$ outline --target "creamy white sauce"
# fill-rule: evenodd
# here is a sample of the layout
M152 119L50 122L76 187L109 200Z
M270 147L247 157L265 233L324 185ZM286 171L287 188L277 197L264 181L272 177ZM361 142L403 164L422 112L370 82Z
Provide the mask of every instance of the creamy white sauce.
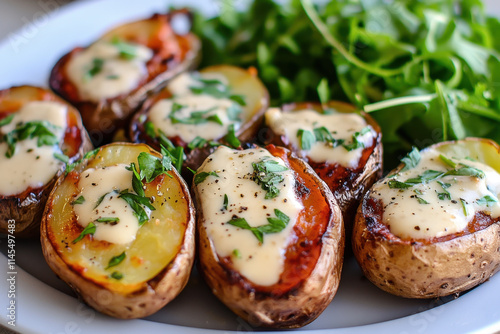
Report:
M293 171L289 170L280 173L284 176L284 181L278 184L280 191L278 197L271 199L265 199L266 192L255 182L251 178L253 171L252 162L260 162L264 157L276 161L281 165L285 165L282 160L274 157L266 150L262 148L239 151L233 150L226 147L220 147L203 163L198 172L216 172L219 177L209 176L197 186L204 216L203 225L219 256L224 257L231 256L235 269L249 280L258 285L267 286L277 283L284 267L285 254L287 246L291 239L293 228L299 214L303 207L295 195ZM245 219L250 226L254 227L268 224L267 217L275 217L274 209L278 209L288 216L290 220L285 229L280 232L271 234L264 234L263 243L260 243L250 230L239 228L226 223L235 216ZM225 193L228 198L228 210L223 210L224 198ZM239 256L234 255L236 249Z
M91 168L87 169L81 173L78 185L79 192L75 199L81 196L86 200L81 204L74 204L74 210L77 217L77 222L84 228L92 221L96 226L95 239L118 244L124 244L129 243L135 240L139 225L138 219L134 214L133 210L124 199L119 198L119 192L128 189L132 193L132 172L125 168L129 165L119 164L118 165L101 168ZM95 221L100 218L117 218L120 220L115 224L105 223ZM100 203L99 202L103 195L104 197ZM146 212L150 213L145 207Z
M6 142L0 143L0 175L0 195L7 196L19 194L29 188L38 188L43 186L49 182L55 175L62 165L60 161L54 158L54 153L60 153L60 149L57 145L51 146L45 145L38 147L37 143L38 137L17 142L14 154L11 158L7 158L5 154L8 150L8 146ZM13 114L14 116L11 122L4 126L0 127L0 137L8 133L15 129L16 125L34 121L46 121L57 127L52 130L60 142L63 138L66 125L66 119L67 107L60 103L48 101L34 101L26 104L19 110Z
M130 92L137 87L141 79L147 75L146 63L150 60L153 55L153 51L143 45L128 43L135 49L134 53L135 57L131 59L126 59L121 56L119 48L113 43L100 41L92 45L86 49L76 54L68 61L66 69L67 74L71 82L77 87L80 99L96 102ZM89 75L89 71L93 70L95 58L103 61L101 70L93 75Z
M163 131L169 137L173 137L178 136L184 141L189 143L198 136L208 140L218 139L227 133L227 129L230 124L234 124L236 131L239 127L239 121L231 120L228 116L227 110L236 103L228 98L215 98L214 96L206 94L194 94L189 87L200 87L200 82L194 79L192 74L184 73L178 76L168 85L168 89L174 96L170 99L163 99L156 103L151 109L149 113L149 120L154 124L156 129ZM190 117L192 112L211 110L203 117L218 116L222 124L216 122L210 121L200 124L186 124L173 122L169 115L171 114L174 103L185 106L185 107L175 113L175 117L181 119L185 119ZM198 74L204 79L214 79L219 80L222 84L227 85L227 79L221 75L209 74Z
M308 156L313 162L318 162L337 163L345 167L352 168L357 167L362 154L363 148L359 148L349 151L341 145L336 147L324 142L317 141L312 145L310 150L302 150L297 132L301 129L313 132L315 128L324 127L329 131L334 139L344 139L346 144L352 143L352 138L355 133L359 132L368 126L365 120L359 115L352 113L343 113L321 114L313 110L303 110L291 112L283 112L278 108L270 108L265 115L266 124L278 135L285 137L293 147L303 157ZM365 134L358 137L358 141L363 143L364 147L371 147L375 132L370 126L370 131Z
M467 227L468 222L472 220L476 212L485 212L495 218L500 216L500 206L498 202L488 205L481 205L476 202L485 196L496 198L500 195L500 175L492 168L484 164L464 159L463 160L451 159L457 163L461 163L478 169L484 172L486 176L484 179L468 176L445 176L425 184L420 184L404 190L390 188L387 182L390 180L405 181L423 174L426 170L432 170L444 172L451 169L440 158L440 153L434 149L421 152L421 160L415 168L399 173L393 179L386 179L375 184L371 191L372 196L382 201L384 206L383 222L390 227L391 233L402 238L430 238L444 236L462 231ZM442 185L437 180L450 185L446 190L450 195L451 199L439 199L438 194L444 192ZM424 204L419 202L418 197L428 203Z

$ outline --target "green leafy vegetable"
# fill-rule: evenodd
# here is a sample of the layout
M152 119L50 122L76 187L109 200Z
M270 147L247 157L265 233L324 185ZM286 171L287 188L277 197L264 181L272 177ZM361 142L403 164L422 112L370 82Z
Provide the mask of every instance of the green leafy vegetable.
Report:
M350 102L372 114L382 128L386 169L391 169L413 146L421 148L442 140L461 139L465 136L488 137L500 142L500 85L500 44L498 40L499 19L485 15L483 4L477 0L449 1L423 0L419 1L351 0L322 2L314 6L311 0L290 0L277 3L271 0L252 0L249 6L236 10L236 1L224 1L225 7L232 9L217 17L207 18L197 13L193 29L203 40L202 67L222 63L245 67L254 66L271 94L273 106L286 102L319 100L323 103L331 97Z
M276 160L264 159L257 163L252 163L253 168L254 172L252 177L255 182L260 185L262 189L266 191L265 199L270 199L274 198L278 196L280 191L276 185L284 181L284 176L278 173L288 170L288 168L279 164Z
M90 222L83 230L77 238L72 241L73 244L75 244L80 241L87 235L93 235L96 231L96 225L92 222Z
M104 269L108 269L110 268L118 265L126 258L126 254L125 251L120 254L111 258L108 263L108 266Z
M216 172L212 171L210 172L203 172L197 173L194 177L194 181L195 185L197 185L205 181L206 178L211 175L217 177L218 177L218 174Z

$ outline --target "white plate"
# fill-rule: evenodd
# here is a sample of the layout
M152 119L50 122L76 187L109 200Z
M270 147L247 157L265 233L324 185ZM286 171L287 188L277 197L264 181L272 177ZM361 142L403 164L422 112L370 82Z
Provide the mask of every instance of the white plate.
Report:
M39 242L16 240L16 327L11 329L25 333L69 333L114 332L122 334L144 332L149 334L170 332L184 334L214 332L234 333L254 330L215 299L195 272L181 295L153 316L140 320L118 320L103 315L87 307L74 297L73 291L54 275L45 262L41 253ZM306 333L423 333L449 333L482 332L489 333L500 329L500 274L457 299L448 298L437 300L409 300L393 296L379 290L364 278L353 258L349 257L345 262L343 275L337 295L322 315L314 322L298 331ZM40 11L36 21L17 32L9 35L0 45L0 63L2 67L0 78L0 88L7 88L13 85L28 84L47 86L47 79L51 68L59 57L75 46L86 45L108 28L121 22L150 15L156 11L165 11L168 5L174 4L181 5L191 4L208 13L215 13L224 0L200 1L173 1L167 4L165 0L109 0L76 2L49 14ZM9 327L6 308L9 304L8 266L6 257L7 239L0 238L0 271L6 273L0 281L0 324Z

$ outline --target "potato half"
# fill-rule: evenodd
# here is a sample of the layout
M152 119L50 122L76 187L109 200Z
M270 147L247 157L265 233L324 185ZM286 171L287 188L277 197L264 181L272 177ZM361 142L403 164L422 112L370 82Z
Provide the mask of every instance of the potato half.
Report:
M343 262L344 236L342 217L339 207L325 183L318 178L309 165L286 149L270 145L266 148L275 157L280 157L293 173L295 179L294 192L298 200L303 206L298 215L297 222L293 227L291 240L284 249L284 260L283 269L276 283L263 285L255 283L243 275L233 264L234 256L240 256L236 250L229 256L223 256L218 253L214 241L207 232L207 226L213 223L206 219L207 213L203 211L202 194L204 190L204 183L196 184L196 179L205 164L198 171L193 187L197 207L199 263L200 271L212 291L226 306L253 326L280 328L294 328L304 326L317 318L333 299L338 287ZM255 197L257 193L247 193L236 184L229 184L226 192L238 187L242 193L241 197ZM259 212L251 211L254 218ZM259 247L266 243L266 235L263 242ZM210 210L220 210L218 206ZM230 208L232 199L228 199ZM237 244L233 247L238 248L241 244ZM249 239L253 238L250 232ZM263 263L260 268L266 267ZM229 213L228 219L233 215Z
M179 294L186 284L192 267L194 255L194 233L195 213L187 186L174 169L144 185L146 196L150 197L156 210L152 211L150 219L139 228L135 240L125 244L112 243L87 236L78 242L72 242L79 236L84 228L77 223L74 208L74 202L77 198L77 185L81 174L90 168L108 167L118 164L137 163L137 157L142 151L161 158L158 153L143 144L114 143L101 147L93 158L86 160L66 176L60 177L48 200L41 228L41 240L43 253L47 262L53 271L79 294L87 304L101 312L114 317L126 319L144 317L157 311ZM110 258L126 251L126 258L117 266L107 269ZM112 274L116 268L121 277L117 277Z
M91 138L96 146L104 144L110 141L118 130L124 130L131 115L142 103L150 93L160 90L172 78L180 73L196 66L201 44L198 38L191 33L181 35L176 33L171 26L172 19L182 15L190 17L190 13L185 10L180 10L165 14L156 14L149 18L121 25L107 32L93 44L103 42L112 42L116 39L145 46L152 50L153 54L146 64L147 73L141 78L137 86L126 93L96 101L92 101L82 97L75 83L68 78L68 64L72 58L88 48L76 48L61 58L53 68L49 80L50 86L55 92L74 105L81 112L84 124L89 132ZM96 72L101 68L95 67L88 70ZM112 80L109 84L113 84Z
M263 115L269 104L269 93L263 84L257 76L255 69L250 69L246 70L241 68L229 65L215 65L200 70L201 75L205 75L225 78L231 91L231 94L242 96L245 102L240 115L240 126L235 132L236 137L242 142L254 141L258 131ZM134 117L131 123L130 136L133 142L142 142L150 144L153 147L159 149L160 141L156 138L152 138L147 132L144 125L149 121L148 116L151 109L158 101L173 97L167 87L156 95L153 96L146 101L141 109ZM190 149L187 142L178 136L173 136L169 133L165 133L166 136L174 145L183 147L185 151L186 157L183 174L187 180L191 179L192 173L188 172L186 167L196 170L210 153L215 149L214 145L204 144L203 146ZM213 139L217 142L228 144L223 138L226 134L228 130L224 130ZM200 136L205 135L200 132Z
M476 213L463 230L438 237L426 238L398 237L390 231L400 221L392 221L390 229L383 220L386 204L375 198L371 189L364 198L358 210L353 235L353 248L356 258L366 277L381 289L396 295L409 298L432 298L461 292L474 287L487 280L500 269L500 229L499 218L492 218L487 211ZM500 147L495 142L484 139L469 138L461 141L439 143L429 147L448 157L474 159L487 165L500 173ZM406 164L402 163L385 178L378 182L386 183L391 181L391 177L401 171ZM422 221L432 226L437 218L434 213L426 217L422 217ZM442 180L444 189L449 186ZM419 200L415 192L414 201ZM415 226L415 230L421 230L420 226ZM424 202L421 205L427 206L431 205ZM399 191L412 191L408 189Z
M354 221L355 213L361 199L374 182L382 176L382 135L380 127L372 117L365 113L356 109L353 105L338 101L330 101L324 106L319 103L305 102L288 104L281 107L282 111L286 113L292 113L304 110L313 110L323 114L325 109L330 109L340 113L350 114L355 113L359 114L376 133L374 137L371 145L364 148L362 154L356 167L349 167L336 163L321 161L315 161L310 157L304 154L300 154L298 148L294 146L286 136L278 135L270 128L266 128L268 132L263 134L264 141L275 145L284 146L293 151L308 163L319 176L329 187L337 201L341 209L343 216L346 229L346 235L349 239ZM317 126L323 126L326 124L320 124Z
M68 156L71 162L76 160L82 157L84 153L92 149L92 145L85 129L82 124L81 116L76 109L46 89L32 86L19 86L6 89L0 91L0 120L5 118L15 113L28 103L34 101L51 101L59 103L67 107L67 126L63 140L60 144L61 151ZM14 235L21 237L29 237L39 235L39 227L43 212L46 200L57 178L63 171L63 165L50 181L41 187L35 189L29 188L18 194L6 196L0 195L0 233L7 233L8 229L8 221L15 221L15 230ZM0 159L7 159L3 155ZM8 177L8 175L4 175L1 177ZM35 164L32 168L37 168Z

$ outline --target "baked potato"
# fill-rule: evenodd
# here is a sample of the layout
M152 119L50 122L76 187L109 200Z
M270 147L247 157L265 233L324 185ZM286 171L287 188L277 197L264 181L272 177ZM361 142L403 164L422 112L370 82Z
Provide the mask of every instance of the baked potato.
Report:
M500 208L498 201L500 190L500 146L494 142L484 139L469 138L461 141L437 143L420 152L415 149L404 159L402 163L385 178L377 182L365 196L358 210L353 235L353 248L355 256L367 278L380 288L395 295L410 298L432 298L458 293L470 289L487 280L500 269Z
M205 68L197 73L186 73L172 81L164 90L148 99L144 104L140 112L135 115L131 123L130 136L133 142L145 142L158 149L160 145L182 147L186 155L184 173L185 179L190 180L192 176L191 172L186 173L187 167L196 170L210 153L221 143L236 147L242 142L248 142L255 138L264 113L269 104L269 93L257 76L256 72L253 68L246 70L238 67L227 65L218 65Z
M266 148L235 150L222 146L207 158L194 176L193 189L197 210L197 220L199 259L199 270L213 292L228 308L254 326L281 328L301 327L313 321L329 304L337 291L343 262L344 234L341 212L329 189L303 160L297 158L286 149L270 145Z
M346 229L346 235L350 237L355 214L360 201L364 194L376 180L382 176L382 138L381 129L373 118L349 104L337 101L331 101L326 104L304 102L284 105L280 109L272 108L267 111L265 117L265 124L267 132L263 137L266 142L281 146L285 146L307 162L329 187L341 208Z
M193 263L195 248L194 232L195 216L193 204L186 184L165 157L143 144L115 143L98 148L89 159L85 160L65 176L61 176L48 199L41 227L41 241L43 254L51 269L80 295L85 302L100 312L114 317L126 319L144 317L154 313L178 295L187 283Z
M0 183L0 233L11 233L18 237L31 237L39 234L40 223L46 200L57 178L64 171L64 163L56 159L53 154L65 155L70 163L82 157L84 153L91 149L92 145L84 128L78 111L49 91L42 88L31 86L20 86L0 90L0 172L2 176Z
M193 33L179 34L172 28L170 23L174 17L191 14L185 10L178 10L165 14L156 14L149 18L124 24L109 31L88 47L78 47L62 57L53 68L49 80L50 86L55 92L74 105L81 112L83 120L93 142L97 146L110 141L118 130L125 129L131 115L142 103L150 93L160 90L167 82L178 74L196 66L201 43Z

